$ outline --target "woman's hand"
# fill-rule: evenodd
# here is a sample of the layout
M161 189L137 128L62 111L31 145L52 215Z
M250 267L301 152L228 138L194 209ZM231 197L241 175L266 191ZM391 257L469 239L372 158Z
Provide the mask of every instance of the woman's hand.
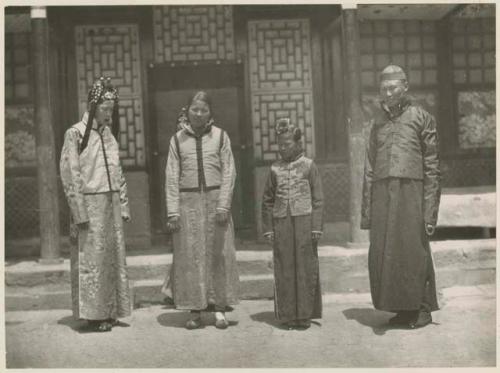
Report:
M269 232L264 234L264 238L265 238L268 244L272 246L274 244L274 240L275 236L274 237L274 232Z
M218 225L222 226L226 225L229 219L229 213L226 211L219 210L216 212L216 216L215 218Z
M179 216L172 216L168 218L167 224L167 228L169 232L176 232L180 230L180 221Z

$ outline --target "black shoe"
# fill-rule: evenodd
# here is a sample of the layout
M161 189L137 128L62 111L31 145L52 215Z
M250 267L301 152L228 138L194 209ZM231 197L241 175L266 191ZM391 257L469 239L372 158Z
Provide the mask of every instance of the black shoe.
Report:
M393 326L406 325L408 325L411 319L413 311L399 311L401 312L397 312L396 316L393 317L389 319L388 323Z
M311 325L311 323L309 319L300 319L302 320L298 320L296 325L296 329L300 330L304 330L308 329Z
M290 321L288 321L283 323L282 325L284 329L288 330L292 330L296 329L297 325L297 322L294 320Z
M432 322L432 318L430 312L426 311L420 311L417 316L417 317L413 318L409 323L409 327L412 329L420 328L424 327Z

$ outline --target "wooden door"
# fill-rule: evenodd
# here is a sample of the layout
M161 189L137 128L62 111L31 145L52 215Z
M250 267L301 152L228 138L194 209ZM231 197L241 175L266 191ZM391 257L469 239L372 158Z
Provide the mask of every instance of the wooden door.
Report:
M152 201L151 205L154 234L166 234L166 218L165 195L164 189L165 177L165 168L171 136L176 132L176 120L181 108L187 105L189 97L198 90L204 90L210 95L212 102L212 108L216 125L224 129L230 138L237 171L236 185L233 195L232 214L236 230L246 229L250 225L248 209L244 205L243 197L245 184L251 184L252 173L247 164L245 147L246 141L242 135L241 129L245 122L242 115L243 93L243 67L239 64L226 64L222 65L179 66L159 65L150 67L148 76L151 106L152 154Z

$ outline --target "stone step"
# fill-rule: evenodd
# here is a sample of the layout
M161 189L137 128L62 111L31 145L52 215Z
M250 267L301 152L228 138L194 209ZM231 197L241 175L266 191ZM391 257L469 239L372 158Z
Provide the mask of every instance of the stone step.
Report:
M451 267L468 268L473 263L489 260L495 260L496 252L496 239L479 239L472 240L436 241L431 243L435 267ZM70 267L69 260L65 259L62 263L54 265L43 265L35 261L24 261L13 263L7 261L5 269L5 282L7 286L27 287L70 282ZM318 250L321 273L335 273L364 272L367 267L367 247L355 249L329 245L321 245ZM172 262L172 254L158 254L154 255L127 255L127 264L130 281L151 280L158 280L164 278ZM247 250L237 252L238 269L241 276L266 275L272 275L272 250Z
M24 286L6 286L5 291L6 311L23 310L50 309L71 309L70 283L54 283L30 287ZM469 267L452 266L436 268L437 285L439 289L447 288L455 286L472 286L495 283L496 271L496 260L491 260L471 262ZM327 271L320 269L322 293L327 294L358 294L369 293L370 289L367 270L358 272L340 271ZM254 299L272 299L274 282L272 274L266 274L240 275L240 298L245 300ZM160 291L163 279L143 279L130 282L135 308L156 304L163 303L165 297Z

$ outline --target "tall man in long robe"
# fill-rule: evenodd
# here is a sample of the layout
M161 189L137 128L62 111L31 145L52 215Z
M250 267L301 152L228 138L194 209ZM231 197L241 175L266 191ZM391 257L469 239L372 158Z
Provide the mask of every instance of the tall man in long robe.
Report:
M374 119L366 149L362 207L361 229L370 229L369 270L372 300L376 309L398 313L388 321L393 325L401 325L413 328L422 327L432 322L431 312L438 309L433 262L428 239L434 232L436 226L440 196L440 173L438 151L438 136L434 117L423 109L411 103L407 96L408 84L405 72L399 66L389 65L381 74L380 92L382 110Z
M125 256L125 246L122 220L126 222L130 220L126 185L119 159L119 146L110 129L113 117L117 120L118 93L108 82L101 78L94 85L89 94L89 111L84 114L82 120L69 128L65 134L60 164L61 179L71 212L72 225L71 272L73 314L75 318L88 320L88 325L97 331L109 331L118 319L130 315L131 306Z

